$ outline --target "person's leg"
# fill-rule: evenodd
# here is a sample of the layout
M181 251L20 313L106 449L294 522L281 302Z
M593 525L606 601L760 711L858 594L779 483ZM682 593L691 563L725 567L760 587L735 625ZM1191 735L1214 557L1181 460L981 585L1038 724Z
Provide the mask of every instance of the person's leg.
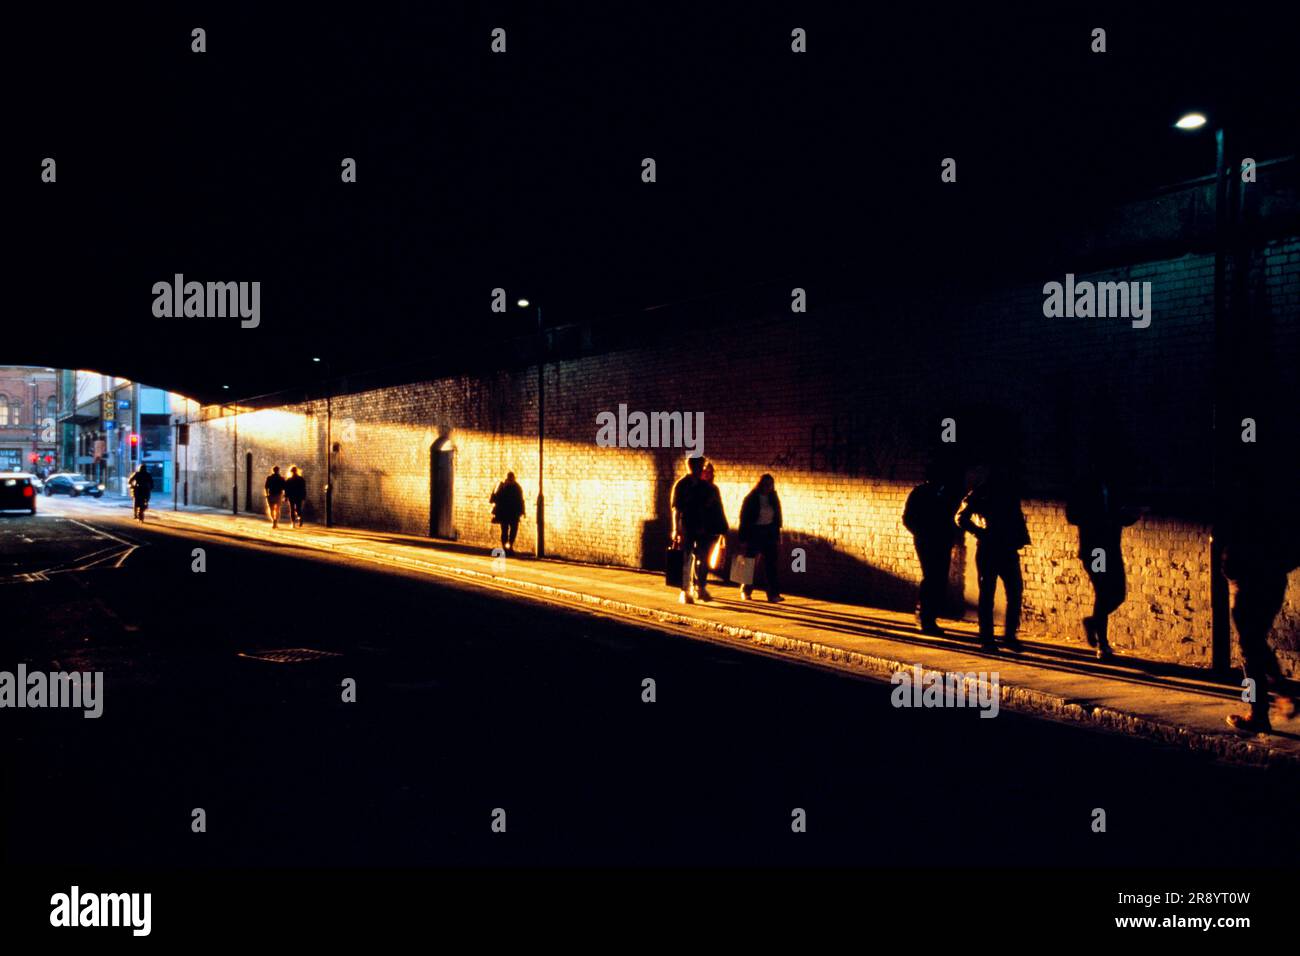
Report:
M510 522L509 535L509 547L512 553L513 552L519 525L519 519L516 518Z
M778 548L780 531L774 527L767 533L762 553L764 566L764 572L769 600L777 600L781 597Z
M1007 605L1005 627L1005 640L1008 645L1018 644L1017 634L1020 622L1023 584L1018 551L1008 550L1002 557L1002 565L1000 573L1003 581Z
M695 570L694 565L694 542L689 535L683 535L681 543L681 558L682 562L681 591L679 599L686 603L693 603L695 590L694 581Z
M994 642L994 630L993 611L997 580L997 571L994 559L984 546L977 546L976 555L976 563L978 583L978 606L979 634L982 645L990 648Z
M1099 658L1106 658L1112 655L1108 639L1108 618L1123 602L1127 590L1122 566L1115 568L1110 568L1093 576L1095 592L1094 610L1092 619L1093 629L1097 645Z
M712 535L700 535L695 542L695 550L696 584L698 596L705 600L711 600L707 587L708 567L708 554L712 544Z
M937 620L942 608L951 558L951 549L929 543L918 547L922 568L922 580L918 597L918 613L920 624L923 630L934 630L938 629Z
M1232 605L1231 615L1238 637L1242 658L1244 676L1254 682L1254 695L1248 724L1240 717L1235 724L1232 716L1228 722L1238 729L1267 732L1271 730L1269 684L1280 677L1280 668L1275 654L1268 642L1268 635L1285 595L1286 575L1266 574L1248 578L1238 582L1236 597Z

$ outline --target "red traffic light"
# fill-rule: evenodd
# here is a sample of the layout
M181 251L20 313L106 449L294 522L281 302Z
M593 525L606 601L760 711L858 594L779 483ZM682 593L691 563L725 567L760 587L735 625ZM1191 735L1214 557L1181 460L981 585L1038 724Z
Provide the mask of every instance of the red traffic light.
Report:
M34 453L30 455L30 461L34 463L38 462L38 455Z
M138 445L139 441L139 433L131 433L129 437L130 444L134 445Z

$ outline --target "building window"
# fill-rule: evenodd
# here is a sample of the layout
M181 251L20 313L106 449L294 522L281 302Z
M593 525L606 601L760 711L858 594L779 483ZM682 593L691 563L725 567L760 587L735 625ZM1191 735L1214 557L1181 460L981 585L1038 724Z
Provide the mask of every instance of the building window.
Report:
M9 418L10 414L9 410L10 406L8 397L0 392L0 426L5 426L10 424Z

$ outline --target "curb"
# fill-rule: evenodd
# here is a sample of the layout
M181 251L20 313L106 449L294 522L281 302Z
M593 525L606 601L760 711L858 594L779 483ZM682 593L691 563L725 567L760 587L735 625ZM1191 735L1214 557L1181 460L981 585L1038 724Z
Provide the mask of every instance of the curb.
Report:
M334 544L299 540L296 547L346 554L379 563L400 565L444 575L605 609L622 614L707 632L731 642L756 644L785 657L798 657L814 663L887 681L899 670L911 670L913 664L874 654L786 636L755 628L725 623L558 587L420 559L383 553L345 542ZM1300 754L1278 750L1256 740L1227 733L1208 733L1098 705L1090 705L1044 691L999 682L1000 705L1014 712L1053 719L1175 746L1230 762L1255 766L1300 768ZM259 541L264 539L235 528L237 535ZM926 668L925 673L947 673Z

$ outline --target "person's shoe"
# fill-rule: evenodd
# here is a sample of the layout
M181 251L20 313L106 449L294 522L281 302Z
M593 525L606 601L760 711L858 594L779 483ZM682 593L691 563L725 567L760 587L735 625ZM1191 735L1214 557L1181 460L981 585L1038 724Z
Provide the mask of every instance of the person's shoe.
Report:
M1089 616L1083 618L1081 622L1085 633L1085 637L1087 644L1091 647L1096 647L1098 642L1096 633L1093 628L1093 619Z
M1096 651L1096 657L1098 661L1106 662L1110 662L1114 660L1115 656L1113 651L1109 644L1105 642L1098 643Z
M686 605L692 605L696 602L694 596L684 590L679 593L679 603Z
M1248 714L1229 714L1226 719L1228 726L1234 730L1244 733L1272 733L1272 727L1267 717L1257 718Z
M780 603L784 601L783 596L779 595L780 594L774 595L768 594L768 601L772 603Z
M1003 641L1004 646L1009 650L1013 652L1019 652L1023 650L1023 645L1015 636L1006 636Z
M921 627L921 633L930 636L945 636L945 631L934 622L929 622Z
M992 637L980 637L980 646L982 650L990 652L996 652L997 648L995 641Z
M705 603L710 603L714 601L713 597L706 587L701 587L698 589L697 596L698 600Z
M753 599L751 593L746 590L746 588L742 587L739 592L739 599L742 601L749 601Z

